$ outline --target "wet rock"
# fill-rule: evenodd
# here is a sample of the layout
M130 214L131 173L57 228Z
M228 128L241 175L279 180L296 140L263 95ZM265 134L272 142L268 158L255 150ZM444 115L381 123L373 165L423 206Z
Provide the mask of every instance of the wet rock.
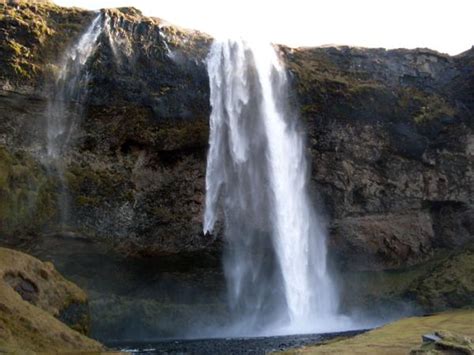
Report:
M393 214L346 218L335 222L331 231L330 250L343 268L350 268L358 270L377 270L410 266L430 258L432 251L432 244L434 236L431 217L428 213L415 213L409 214Z
M353 268L391 269L426 261L437 247L458 248L472 241L471 214L474 182L471 143L474 134L471 119L474 107L468 93L473 91L474 74L471 51L454 58L428 50L393 50L338 47L332 48L291 49L282 48L296 89L297 98L309 137L309 153L312 159L312 177L320 201L331 225L330 247L346 270Z
M352 270L345 271L339 275L339 287L343 311L349 312L360 311L367 317L378 319L382 313L388 318L403 315L432 313L454 308L474 306L474 270L473 245L471 244L453 251L438 251L427 261L408 267L400 267L396 269L375 271L363 270L358 271Z
M429 311L439 311L448 308L453 308L474 305L474 245L465 246L465 250L453 254L449 256L422 276L414 281L406 292L406 298L415 299L417 303Z

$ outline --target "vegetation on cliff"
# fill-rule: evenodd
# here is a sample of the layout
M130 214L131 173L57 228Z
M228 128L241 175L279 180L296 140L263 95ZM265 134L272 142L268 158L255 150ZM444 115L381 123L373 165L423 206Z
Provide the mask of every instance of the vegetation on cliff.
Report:
M407 268L375 272L371 271L360 272L354 271L346 271L341 274L341 285L343 297L342 302L346 311L355 310L377 320L382 313L389 316L397 316L400 312L409 313L428 313L468 306L474 307L474 245L470 244L459 250L440 250L429 261Z
M9 238L18 234L22 235L34 233L52 221L56 213L56 205L55 180L48 177L43 167L28 154L20 152L13 154L7 149L0 144L0 238Z
M406 119L418 124L423 124L435 119L439 120L455 116L457 112L455 103L451 98L447 98L445 94L417 83L419 75L423 80L439 74L437 66L444 62L449 62L450 58L437 52L425 50L416 50L412 52L405 50L397 50L387 51L383 49L368 50L361 48L340 47L334 48L313 48L291 49L282 47L283 52L288 61L289 70L293 75L303 116L307 117L312 115L323 114L328 104L335 109L331 111L331 117L341 119L369 119L376 120L383 116L393 122ZM417 63L413 58L413 52L418 52L420 58ZM373 103L385 103L387 107L374 107ZM364 113L358 117L351 114L355 112Z
M57 6L50 2L41 2L19 1L19 5L10 5L4 2L0 4L0 79L11 83L26 84L30 85L36 81L41 79L55 68L53 63L57 63L64 50L91 19L93 15L92 12L74 8L65 8Z

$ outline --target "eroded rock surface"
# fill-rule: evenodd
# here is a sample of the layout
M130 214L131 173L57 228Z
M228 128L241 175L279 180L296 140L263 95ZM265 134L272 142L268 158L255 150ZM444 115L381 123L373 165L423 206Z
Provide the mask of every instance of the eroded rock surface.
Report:
M368 270L397 268L412 265L429 259L436 247L457 248L473 240L472 215L474 176L474 158L472 149L473 131L473 95L474 91L473 56L474 50L452 57L428 50L393 50L338 47L340 48L286 49L285 54L297 93L297 98L309 137L309 152L313 163L312 177L332 225L331 250L345 267Z
M436 248L457 248L473 240L473 236L474 136L472 127L474 79L473 49L455 58L429 50L394 50L347 48L290 49L281 47L295 89L294 102L303 119L312 166L311 175L319 201L330 225L330 247L344 267L372 270L404 267L428 260ZM74 134L73 143L65 157L67 186L71 207L67 227L91 238L106 240L128 255L167 255L185 252L218 252L221 243L202 235L205 164L208 134L209 96L205 60L211 39L203 34L173 27L161 20L144 17L135 8L103 11L104 31L100 36L98 48L87 64L91 76L84 117ZM0 76L2 82L0 140L4 154L14 158L4 159L7 173L2 186L20 186L22 179L30 179L27 187L19 187L29 198L11 197L0 218L6 218L10 232L25 231L24 222L8 220L9 211L32 202L21 213L38 215L38 224L55 231L54 209L58 209L53 191L59 185L54 176L45 177L39 166L31 178L13 168L37 161L45 144L45 113L51 76L63 50L68 47L94 17L90 12L44 4L28 5L24 2L18 9L4 5L6 10L0 26L7 42L2 50L3 69ZM35 191L34 201L28 189ZM59 31L67 24L68 31Z

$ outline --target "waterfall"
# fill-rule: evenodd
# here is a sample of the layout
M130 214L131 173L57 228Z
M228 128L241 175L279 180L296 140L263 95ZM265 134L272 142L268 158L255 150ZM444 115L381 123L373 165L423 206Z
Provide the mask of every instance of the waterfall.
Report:
M60 184L58 194L58 202L60 214L60 222L63 227L67 224L69 212L69 198L65 176L65 163L64 158L70 142L83 113L83 106L88 94L87 88L90 78L86 65L88 60L95 50L99 36L102 30L102 15L98 14L86 30L80 37L66 52L56 74L52 94L45 113L46 119L46 154L41 157L50 174L58 177Z
M336 291L327 269L325 232L314 210L309 197L304 140L289 106L286 71L271 44L254 44L240 40L214 41L207 61L211 94L210 141L206 178L206 208L204 218L204 233L212 233L218 221L222 217L226 245L224 259L224 269L228 285L228 302L234 317L234 334L246 335L329 331L341 328L341 317L337 317L338 300Z
M83 104L87 96L87 87L90 77L86 69L86 64L88 59L94 51L96 47L98 38L102 30L101 17L99 13L76 43L67 50L60 66L59 70L56 75L53 96L48 105L47 114L47 157L51 160L57 160L62 154L67 147L78 121L82 114L82 110Z

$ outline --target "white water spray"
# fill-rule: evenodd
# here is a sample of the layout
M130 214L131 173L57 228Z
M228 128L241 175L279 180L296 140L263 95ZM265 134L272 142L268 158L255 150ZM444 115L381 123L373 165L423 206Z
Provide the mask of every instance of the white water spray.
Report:
M52 96L45 113L46 117L46 154L41 157L50 174L56 175L60 183L58 194L59 215L60 223L63 228L67 225L69 216L69 208L70 204L67 183L64 173L65 169L65 163L64 158L74 133L83 113L83 106L88 94L88 85L90 78L86 65L88 60L95 50L97 45L97 41L102 30L101 17L99 13L87 29L73 46L66 51L55 79Z
M54 161L61 157L64 150L68 145L82 113L82 106L87 96L87 86L90 80L90 76L86 69L86 64L89 57L93 54L96 47L98 38L102 30L101 15L97 16L75 44L66 51L58 72L56 76L53 96L49 103L47 113L47 156L50 160ZM74 106L73 110L70 106Z
M212 232L220 214L224 216L225 234L227 245L224 260L224 267L228 283L229 303L235 317L233 333L244 335L318 332L339 330L348 327L337 314L338 300L336 291L327 270L325 233L308 197L307 166L304 151L304 140L294 117L289 110L286 72L273 47L269 44L253 45L247 42L226 40L214 42L208 60L211 93L210 146L208 156L206 182L206 207L204 219L204 233Z

